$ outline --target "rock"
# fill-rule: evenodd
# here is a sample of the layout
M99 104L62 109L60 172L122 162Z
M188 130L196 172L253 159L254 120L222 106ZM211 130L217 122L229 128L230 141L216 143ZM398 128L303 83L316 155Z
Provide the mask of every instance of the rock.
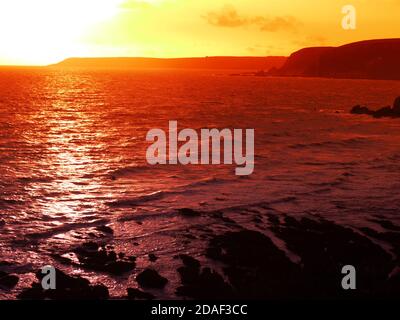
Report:
M386 219L370 219L371 222L374 222L378 224L382 227L388 230L395 231L400 231L400 226L396 225L392 222Z
M17 295L17 298L21 300L44 300L46 296L44 291L40 285L41 284L35 283L33 283L31 287L22 291L22 292Z
M154 262L158 260L158 258L154 253L153 255L152 253L148 255L149 261Z
M15 275L11 274L12 275L0 271L0 287L2 287L8 290L13 288L17 285L19 281L19 277Z
M176 257L181 259L184 265L184 266L177 269L178 273L180 274L182 285L181 287L177 288L176 293L179 296L183 296L198 299L228 299L234 297L232 289L225 281L221 275L209 268L205 268L201 271L201 265L198 260L185 254L182 254Z
M75 250L81 266L90 269L107 272L116 275L121 275L134 269L136 265L135 266L135 262L118 254L113 250L103 245L101 246L91 242L89 242L79 247Z
M279 221L279 217L270 213L268 213L267 216L268 217L268 221L271 225L275 226L279 225L280 219Z
M370 109L367 107L358 105L353 107L350 112L352 114L364 114L373 116L375 118L390 117L395 118L400 117L400 97L397 97L393 104L393 108L389 106L384 107L379 109L375 111Z
M257 224L261 224L263 221L261 218L256 216L256 217L253 218L253 222L255 222Z
M186 208L180 208L182 209L178 209L178 213L181 215L188 217L196 217L201 215L201 213L192 209Z
M105 225L97 227L96 226L96 230L97 230L104 233L112 235L114 233L113 229Z
M89 281L81 277L71 277L60 270L56 269L56 290L46 290L42 289L41 282L44 275L39 270L36 275L38 282L32 284L31 288L29 288L21 292L17 297L24 300L41 300L45 299L58 300L90 300L109 299L109 290L103 285L91 285Z
M390 117L394 117L395 115L392 108L390 106L386 106L372 113L373 117L375 118Z
M115 275L121 275L128 272L133 270L135 266L135 264L131 262L121 261L114 261L116 262L111 262L106 265L104 269L104 271L111 273Z
M352 108L350 112L352 114L365 114L370 115L374 112L367 107L362 106L358 105Z
M399 115L400 117L400 96L396 98L393 104L393 111Z
M132 300L152 300L156 297L155 296L149 293L141 291L141 290L133 288L128 288L127 290L128 294L128 298Z
M189 233L186 233L182 235L188 239L194 240L198 238L194 235Z
M224 263L226 266L223 270L239 299L270 299L289 298L293 296L300 296L299 289L305 287L301 278L300 267L295 264L288 259L284 252L277 248L270 238L257 231L244 230L235 232L228 232L224 234L215 236L212 238L206 251L207 257Z
M314 219L306 217L295 219L291 217L285 217L285 224L274 227L272 231L285 242L288 249L300 257L303 266L301 276L309 285L302 289L306 295L313 297L344 298L379 297L379 293L395 264L391 256L379 246L366 237L351 229L322 218ZM357 290L349 290L345 292L338 285L343 277L340 272L343 265L352 265L357 267Z
M129 256L127 259L132 262L135 262L137 258L134 256Z
M87 242L83 244L82 245L82 249L86 250L97 251L99 249L99 245L97 243L90 241L91 242Z
M104 285L100 284L101 285L96 285L92 286L92 288L90 294L93 298L93 299L100 300L98 299L105 300L109 298L109 292L108 288Z
M11 266L14 264L8 261L0 261L0 267L6 267Z
M177 269L177 270L181 277L182 286L176 289L176 294L179 296L183 296L198 299L228 299L234 297L232 289L225 281L221 275L209 268L205 268L201 271L201 266L199 261L187 255L179 255L178 257L182 260L184 266Z
M116 253L112 248L112 246L104 245L105 244L100 245L94 242L87 242L74 249L74 252L69 254L65 254L61 256L54 256L61 262L92 270L110 273L114 275L123 275L123 274L133 270L136 266L135 261L135 257L125 257L125 254L121 253ZM80 262L78 264L74 259L74 253Z
M180 259L181 259L183 263L186 267L193 268L200 268L200 262L196 259L188 255L184 254L181 254L176 257Z
M146 269L137 276L136 279L140 286L142 287L155 288L160 288L158 289L164 288L168 281L167 279L159 275L158 272L152 269Z
M124 259L125 257L125 253L121 252L119 254L118 252L118 256L120 259Z

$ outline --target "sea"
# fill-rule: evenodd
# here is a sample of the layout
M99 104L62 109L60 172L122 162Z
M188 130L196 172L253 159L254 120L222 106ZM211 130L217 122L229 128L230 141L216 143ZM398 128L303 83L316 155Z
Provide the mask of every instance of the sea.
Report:
M219 212L247 228L254 228L251 212L263 213L272 209L275 213L297 216L319 216L351 228L369 227L379 231L380 227L370 221L377 216L400 224L400 120L387 118L377 119L367 116L350 114L350 108L359 104L375 108L390 105L400 93L400 81L240 76L234 76L224 71L145 70L141 71L67 70L48 68L0 68L0 260L12 266L10 271L19 275L20 280L14 291L0 291L0 299L12 298L36 279L33 271L45 265L53 265L71 274L85 277L93 283L104 283L109 289L112 297L123 297L128 287L137 287L135 275L150 265L170 280L165 290L155 292L157 297L175 299L175 289L179 282L174 256L181 253L191 254L204 262L205 241L197 231L206 228L215 235L221 233L229 227L214 222L207 214L189 218L179 213L183 207L204 213ZM146 132L155 128L167 129L170 120L178 121L178 128L255 129L254 172L247 176L235 176L235 165L149 165L146 160ZM106 240L116 251L137 257L135 272L118 277L65 264L53 257L70 252L81 243L100 236L98 226L108 226L114 233ZM147 256L151 253L159 258L151 263Z

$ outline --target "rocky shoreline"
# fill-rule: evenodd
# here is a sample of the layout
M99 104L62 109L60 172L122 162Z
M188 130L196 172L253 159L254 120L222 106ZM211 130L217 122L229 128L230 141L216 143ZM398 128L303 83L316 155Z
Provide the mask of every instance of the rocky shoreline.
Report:
M270 212L266 215L259 214L256 209L243 210L242 215L252 215L253 226L246 228L223 212L203 212L187 209L181 209L176 212L190 223L203 215L213 220L213 226L219 226L226 231L217 234L206 228L202 230L201 235L193 236L196 241L201 240L204 244L203 252L199 252L195 255L184 253L171 257L178 265L175 271L181 283L174 290L176 299L305 299L323 299L396 298L400 292L400 227L380 216L373 220L385 231L379 232L369 228L356 229L340 225L319 216L305 216L296 218L288 215ZM49 299L61 300L70 299L133 299L146 300L159 299L156 292L162 292L167 285L171 285L169 277L150 265L139 272L135 276L137 287L127 287L125 296L112 297L107 286L101 283L93 283L81 276L67 274L63 268L57 268L57 289L44 291L40 284L43 276L39 270L31 270L36 276L36 281L16 294L16 298L32 300ZM89 270L117 277L127 277L137 271L136 258L117 251L112 244L112 229L108 226L101 226L104 237L83 243L68 253L59 253L53 257L64 266ZM20 280L18 274L7 272L13 264L4 260L0 265L0 292L12 292ZM357 290L343 290L341 286L341 270L344 265L354 265L357 271ZM178 235L176 241L183 241L186 248L190 251L191 241L186 235ZM391 246L390 253L376 243L383 241ZM286 251L276 246L275 237L284 242ZM150 264L160 258L151 252L148 257ZM286 250L300 258L297 262L290 259Z

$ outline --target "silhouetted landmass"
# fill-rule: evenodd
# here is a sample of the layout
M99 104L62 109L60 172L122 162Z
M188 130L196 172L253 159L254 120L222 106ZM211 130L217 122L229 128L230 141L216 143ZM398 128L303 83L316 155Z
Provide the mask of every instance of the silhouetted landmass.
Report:
M253 71L248 73L236 73L232 75L281 76L323 77L334 78L374 79L391 80L400 80L400 39L380 39L378 40L369 40L347 44L339 47L316 47L304 48L291 54L289 58L280 56L262 57L231 57L227 56L191 58L173 58L169 59L153 58L70 58L51 66L59 68L114 69L128 70L135 69L165 69L244 70Z
M359 105L355 106L350 110L351 114L363 114L372 116L375 118L381 118L385 117L396 118L400 118L400 96L395 99L395 100L393 104L393 107L389 106L386 106L381 108L377 110L372 110L365 106L361 106Z
M400 80L400 39L382 39L380 40L370 40L352 43L338 47L317 47L301 49L290 56L282 68L269 73L270 75L289 76L321 77L340 78L354 78L367 79Z
M286 60L286 57L274 56L276 57L215 57L193 58L174 58L170 59L154 58L69 58L53 66L53 67L74 68L107 69L194 69L205 69L216 70L220 69L231 70L268 70L274 67L278 68L282 67Z
M306 75L315 76L319 75L320 59L321 55L327 51L332 49L332 47L313 47L311 48L305 48L298 51L290 55L283 67L277 71L277 75L288 76L302 76Z

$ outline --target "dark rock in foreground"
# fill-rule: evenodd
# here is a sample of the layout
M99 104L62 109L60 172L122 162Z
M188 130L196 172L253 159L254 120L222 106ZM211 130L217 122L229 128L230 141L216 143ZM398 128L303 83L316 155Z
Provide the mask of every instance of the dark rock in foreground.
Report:
M278 299L283 298L336 299L371 298L399 297L400 291L400 262L393 259L391 255L369 239L358 232L322 218L309 218L305 217L297 219L285 215L283 221L274 218L271 227L271 231L284 242L287 249L301 259L298 264L291 261L284 252L276 247L269 237L260 232L247 230L230 232L212 238L205 254L210 258L225 264L223 270L233 288L234 298L245 299ZM397 226L383 222L386 226L395 231L379 233L368 230L361 230L370 236L380 240L386 241L395 247L400 247L400 234L397 230ZM185 285L190 284L200 277L200 268L188 260L183 267L178 270ZM357 290L344 290L341 285L343 277L342 268L346 265L351 265L356 268ZM393 249L395 254L400 254L400 250ZM185 290L176 292L189 295ZM210 286L209 292L214 292ZM201 290L196 287L197 293ZM192 297L196 297L189 291Z
M80 277L72 277L64 273L60 270L56 269L56 290L43 290L41 283L43 276L40 271L36 275L39 282L33 283L31 287L21 292L17 297L23 300L41 300L45 299L58 300L103 300L109 298L108 288L103 285L91 285L88 280Z
M183 296L198 299L226 299L233 298L234 294L232 288L225 281L221 275L209 268L204 268L201 270L199 261L187 255L180 255L179 257L185 265L177 270L181 277L182 286L177 288L176 293L179 296Z
M152 269L146 269L137 276L136 279L139 284L141 287L154 288L160 288L158 289L164 288L168 281L167 279L159 275L158 272Z
M178 213L183 216L188 217L196 217L201 215L201 213L192 209L188 208L180 208L182 209L178 209Z
M114 233L113 229L106 225L104 225L96 227L96 231L97 230L106 234L108 234L113 235Z
M129 288L127 289L128 295L128 299L133 300L152 300L156 297L155 296L149 293L141 291L141 290L133 288Z
M0 271L0 289L3 288L9 290L13 288L17 285L19 281L19 277L15 275Z
M154 262L158 260L158 257L154 254L150 253L148 256L150 262Z
M201 265L199 261L196 259L188 255L184 254L181 254L175 257L181 259L185 267L199 269Z
M105 245L100 245L94 242L87 242L80 246L75 249L74 252L77 256L79 260L78 266L92 270L110 273L114 275L121 275L134 269L136 265L134 259L131 257L126 257L121 253L117 253ZM76 265L73 260L64 255L61 259L64 262Z
M283 225L276 226L273 230L278 236L286 242L287 248L299 256L303 266L301 276L306 280L306 288L311 297L329 297L346 298L379 296L379 292L384 285L390 272L395 266L391 256L380 247L367 238L350 229L321 218L317 220L306 218L297 219L287 216ZM353 265L357 271L357 290L343 290L341 286L342 275L341 270L344 265Z
M397 229L397 231L391 231L393 230L387 231L379 232L367 227L359 228L362 232L370 237L384 242L389 243L392 248L391 250L393 253L397 258L397 267L400 268L400 233ZM382 226L387 224L384 222L380 224L382 225ZM398 227L393 225L392 229L396 228ZM400 285L398 288L400 294Z
M375 118L389 117L394 118L399 118L400 116L400 97L398 97L394 102L392 107L388 106L381 108L377 110L372 110L367 107L358 105L353 107L350 112L352 114L364 114L372 116Z
M223 271L227 276L231 284L237 293L238 298L249 299L286 298L298 296L298 289L304 286L300 272L300 267L290 261L286 256L284 252L278 249L268 237L261 233L255 231L246 230L237 232L229 232L223 235L216 236L211 240L206 253L209 258L223 262L226 266Z

